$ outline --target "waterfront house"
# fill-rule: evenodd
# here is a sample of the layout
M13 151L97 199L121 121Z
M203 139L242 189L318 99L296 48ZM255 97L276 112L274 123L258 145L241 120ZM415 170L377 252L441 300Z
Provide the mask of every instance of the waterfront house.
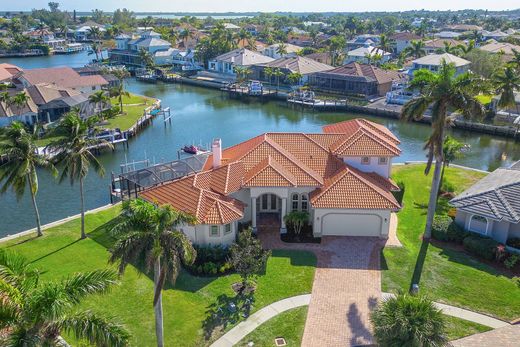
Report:
M305 57L297 56L293 56L289 57L285 57L263 64L259 64L252 66L252 78L257 80L266 81L273 83L277 83L278 77L274 76L267 76L265 72L266 67L272 70L279 69L283 75L278 78L280 78L280 84L290 84L299 85L307 83L309 75L318 72L331 70L334 68L327 64L317 62L317 61ZM299 73L301 77L300 81L295 82L288 79L288 75L292 73Z
M118 35L116 38L116 48L109 50L109 59L111 63L127 65L131 67L142 67L142 62L140 56L140 51L143 50L149 53L153 58L155 65L161 66L166 65L171 65L173 56L177 51L171 48L171 43L162 39L160 34L155 32L152 30L145 30L138 35L132 36L125 34Z
M84 93L91 93L95 91L100 90L104 87L108 86L108 82L100 75L92 75L82 76L72 68L68 67L59 67L55 68L50 68L28 69L23 71L23 73L16 79L26 88L32 85L43 84L50 84L59 87L72 89Z
M192 226L185 225L180 228L195 244L228 245L234 242L239 225L249 224L259 234L264 232L263 226L269 224L271 228L279 228L280 233L287 233L284 217L291 211L304 211L309 213L309 221L314 236L350 236L387 238L389 233L391 213L401 208L391 192L399 189L390 179L392 159L400 155L399 141L385 126L362 119L356 119L325 126L322 133L266 133L222 150L221 139L215 140L212 145L212 153L206 160L201 172L150 188L141 193L139 197L155 204L168 204L177 209L190 213L196 217L196 224Z
M11 64L5 63L0 63L0 83L11 83L12 79L16 77L21 75L23 73L23 69L17 66Z
M279 51L280 43L276 43L266 47L262 52L262 54L263 54L274 59L278 59L284 57L293 57L297 55L297 53L303 49L303 47L294 45L292 44L284 43L283 45L285 48L285 53L280 55Z
M356 62L360 63L367 64L374 60L374 58L379 56L382 58L377 62L382 63L388 62L391 58L392 54L376 47L370 46L365 46L350 51L346 53L346 57L343 64L347 64L352 62Z
M483 40L487 41L488 40L493 40L500 41L508 37L510 35L499 30L491 31L483 30L479 33L482 35Z
M425 69L436 72L439 68L443 61L454 66L456 70L457 75L468 71L471 63L470 61L464 59L448 53L444 53L442 54L430 54L412 61L412 66L409 71L409 75L412 76L415 71L421 69Z
M373 46L377 45L379 43L380 39L379 35L371 34L363 34L357 36L351 40L347 41L347 45L346 50L349 51L354 50L358 48L364 47Z
M509 168L500 168L494 171L457 196L449 202L451 205L457 208L456 218L455 219L456 223L468 231L490 237L504 244L510 238L520 238L520 164L517 163Z
M218 56L208 62L208 70L215 73L230 75L235 75L234 67L239 66L252 66L252 65L268 63L274 60L274 59L264 55L244 48L239 48L241 49L236 49Z
M420 41L421 39L422 38L418 35L414 33L410 32L398 32L389 37L392 42L393 42L394 46L394 50L396 54L400 54L402 52L407 48L411 46L412 41Z
M442 31L434 34L434 37L440 39L451 39L455 40L459 38L461 35L462 34L458 32L448 31Z
M360 64L356 62L352 62L343 66L327 71L315 73L309 76L309 85L316 90L328 93L333 93L345 95L353 95L366 97L383 96L392 89L392 83L401 81L405 79L405 75L396 71L390 70L384 70L375 66L364 64Z
M92 39L90 36L91 30L91 28L98 28L101 33L107 32L106 31L106 29L104 25L94 22L89 20L82 24L78 26L74 32L74 38L78 41L88 41Z
M0 101L0 127L4 127L9 125L14 121L20 121L29 124L33 124L36 120L38 108L34 103L29 96L27 101L22 105L10 104ZM25 93L27 96L27 91L23 89L11 89L11 88L6 91L11 97L15 97L15 95L21 92Z

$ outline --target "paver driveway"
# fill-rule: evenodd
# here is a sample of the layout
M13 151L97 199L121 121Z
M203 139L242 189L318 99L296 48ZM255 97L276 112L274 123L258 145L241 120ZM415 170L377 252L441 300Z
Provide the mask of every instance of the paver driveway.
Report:
M381 296L381 280L379 268L379 254L383 243L378 238L356 237L323 237L321 244L289 244L281 242L278 233L271 231L259 232L259 237L266 248L311 250L316 254L318 261L302 343L303 347L316 347L355 346L372 344L373 340L369 320L370 310L374 307Z

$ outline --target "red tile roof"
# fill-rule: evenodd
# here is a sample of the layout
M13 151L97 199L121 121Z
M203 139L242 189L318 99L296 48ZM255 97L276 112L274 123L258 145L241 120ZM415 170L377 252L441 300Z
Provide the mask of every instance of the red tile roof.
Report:
M5 63L1 63L0 66L0 82L3 81L8 80L23 72L23 69L22 69L17 66L11 64Z
M355 169L344 163L339 156L396 156L400 154L399 141L386 127L363 119L356 119L323 127L324 134L280 133L266 133L226 149L222 150L222 166L214 169L212 154L208 157L202 172L170 183L152 188L141 194L143 198L163 204L167 204L195 215L200 224L225 224L243 217L243 203L228 196L244 187L317 187L311 195L311 203L313 207L320 208L392 209L400 208L390 191L397 188L393 182L374 173L365 173Z
M71 88L76 88L107 85L108 83L102 76L98 75L81 76L76 71L69 67L59 67L57 68L45 68L25 70L23 76L31 85L43 83L54 84L60 87Z

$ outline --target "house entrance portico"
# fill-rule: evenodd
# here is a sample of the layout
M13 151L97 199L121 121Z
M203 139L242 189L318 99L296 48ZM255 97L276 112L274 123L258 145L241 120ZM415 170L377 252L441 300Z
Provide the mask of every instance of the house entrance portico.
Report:
M280 229L280 233L286 233L286 226L284 220L284 218L287 213L287 193L283 194L271 192L267 192L253 195L253 191L252 190L251 199L251 208L252 226L255 233L259 228L268 228L277 227Z

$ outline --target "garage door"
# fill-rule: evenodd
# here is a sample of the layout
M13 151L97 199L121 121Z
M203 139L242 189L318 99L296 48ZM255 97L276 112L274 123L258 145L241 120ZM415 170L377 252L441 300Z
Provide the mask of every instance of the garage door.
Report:
M322 236L372 236L377 237L381 235L382 220L380 216L371 214L354 214L332 213L322 216Z

